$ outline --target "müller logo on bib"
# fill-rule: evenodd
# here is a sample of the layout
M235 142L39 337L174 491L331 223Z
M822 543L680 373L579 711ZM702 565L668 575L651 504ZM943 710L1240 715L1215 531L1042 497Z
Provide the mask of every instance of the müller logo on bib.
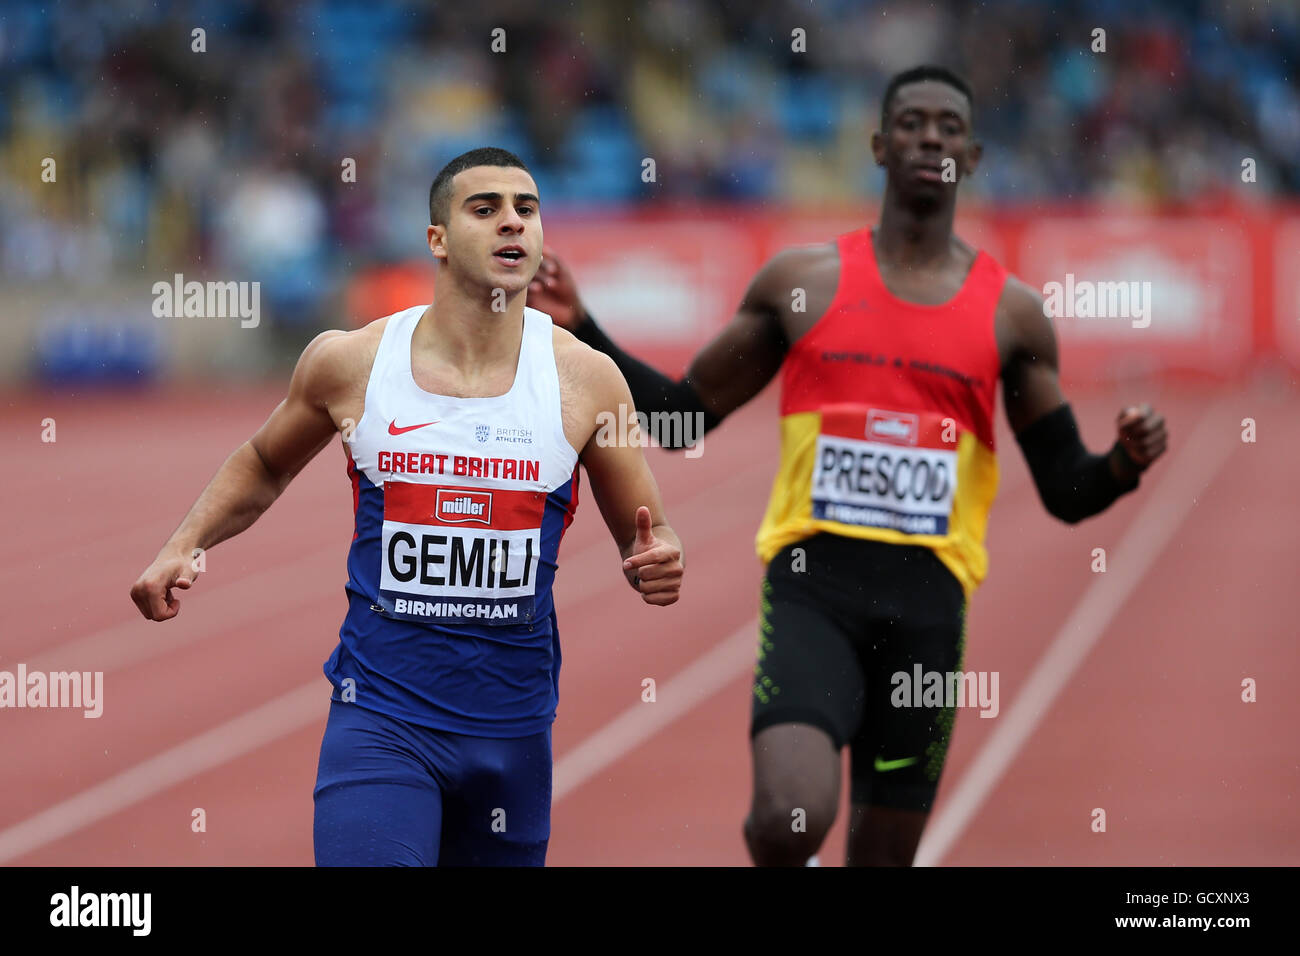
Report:
M436 516L441 521L449 523L479 522L485 525L491 526L492 492L463 489L437 488L435 510Z
M914 414L891 412L872 409L868 413L866 436L873 439L904 445L916 445L918 440L919 426L918 417Z

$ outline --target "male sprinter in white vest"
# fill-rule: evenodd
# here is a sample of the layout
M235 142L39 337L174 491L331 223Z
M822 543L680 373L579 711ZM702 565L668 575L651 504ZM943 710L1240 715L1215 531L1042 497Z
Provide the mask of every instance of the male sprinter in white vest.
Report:
M577 506L580 459L621 557L623 574L647 604L665 606L677 601L683 573L680 542L666 522L658 489L637 442L597 443L597 421L611 413L636 426L630 390L613 362L524 305L526 291L541 262L542 232L537 187L521 160L502 149L475 149L451 161L431 184L428 244L438 268L434 302L379 319L356 331L324 331L302 353L285 399L253 437L230 456L130 594L146 618L162 622L177 615L180 603L171 591L193 586L193 549L207 549L249 527L314 455L342 431L355 512L355 532L348 558L348 610L325 672L334 687L315 787L314 843L317 865L543 865L549 837L552 772L551 729L557 702L560 654L552 591L559 544Z

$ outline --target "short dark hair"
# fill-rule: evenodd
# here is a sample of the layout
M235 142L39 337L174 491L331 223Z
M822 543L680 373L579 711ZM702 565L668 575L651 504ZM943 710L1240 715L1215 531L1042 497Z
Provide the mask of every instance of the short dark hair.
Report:
M519 168L530 172L522 160L507 150L495 147L484 147L471 150L456 157L446 164L433 180L429 196L430 224L445 224L449 215L453 179L460 171L479 166L495 166Z
M968 82L954 71L942 66L927 64L907 69L894 75L888 83L882 100L881 113L881 129L886 128L888 113L896 93L900 87L911 83L930 80L942 82L952 87L964 95L967 99L973 115L973 92Z

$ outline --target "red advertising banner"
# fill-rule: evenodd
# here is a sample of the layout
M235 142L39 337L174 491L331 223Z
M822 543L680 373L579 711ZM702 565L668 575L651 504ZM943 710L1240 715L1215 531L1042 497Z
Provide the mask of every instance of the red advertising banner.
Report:
M1245 374L1256 357L1279 357L1300 368L1300 212L1244 209L1167 216L1065 205L1055 210L1003 210L975 208L957 218L954 229L963 240L990 253L1013 273L1042 294L1060 343L1063 379L1068 382L1105 381L1159 374L1184 374L1230 379ZM763 263L786 247L824 242L878 220L876 209L821 211L707 207L689 211L618 211L574 217L550 216L545 224L547 244L565 258L575 275L584 303L616 340L654 356L687 357L729 322L750 280ZM433 289L418 290L418 277L433 276L426 263L356 278L350 303L357 324L401 308L395 296L429 301Z
M1046 312L1053 318L1064 359L1077 375L1090 378L1136 375L1176 368L1232 377L1240 372L1252 353L1252 288L1240 278L1250 274L1250 243L1244 226L1225 219L1085 218L1042 219L1027 226L1021 234L1018 257L1020 278L1044 293Z
M1272 265L1275 278L1273 293L1273 334L1280 353L1293 367L1300 368L1300 216L1291 216L1280 220L1274 233Z

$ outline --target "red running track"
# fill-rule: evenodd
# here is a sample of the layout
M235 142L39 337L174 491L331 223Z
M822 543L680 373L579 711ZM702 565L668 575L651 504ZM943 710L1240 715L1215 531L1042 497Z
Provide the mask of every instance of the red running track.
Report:
M941 864L1296 865L1300 858L1296 625L1287 607L1298 576L1296 472L1300 469L1300 395L1279 385L1212 389L1158 384L1071 394L1087 442L1094 450L1109 444L1120 405L1153 399L1170 420L1172 449L1132 494L1101 516L1071 528L1045 515L1006 424L998 425L1002 483L990 526L991 575L971 604L965 668L999 673L1000 715L961 710L923 858ZM224 458L262 422L280 396L279 387L224 387L85 397L16 392L2 406L11 462L0 567L6 607L0 669L104 671L103 717L64 710L0 710L0 863L36 865L310 865L312 790L329 689L321 673L344 611L345 553L351 537L351 493L338 443L312 462L253 529L207 554L207 571L165 625L141 620L127 591ZM648 451L689 564L683 599L671 609L647 608L625 585L598 510L585 497L561 551L557 591L564 658L555 742L557 784L549 865L742 865L748 862L739 830L749 797L747 726L759 569L751 544L774 471L778 434L771 390L708 438L700 458ZM844 805L820 857L826 866L843 860ZM1258 442L1240 441L1244 417L1257 420ZM1106 574L1091 571L1094 548L1107 549ZM41 420L55 418L57 441L41 442ZM1240 700L1245 677L1257 681L1257 702ZM656 702L642 702L643 679L656 680ZM1106 810L1106 833L1091 829L1095 808ZM191 828L200 807L207 830Z

